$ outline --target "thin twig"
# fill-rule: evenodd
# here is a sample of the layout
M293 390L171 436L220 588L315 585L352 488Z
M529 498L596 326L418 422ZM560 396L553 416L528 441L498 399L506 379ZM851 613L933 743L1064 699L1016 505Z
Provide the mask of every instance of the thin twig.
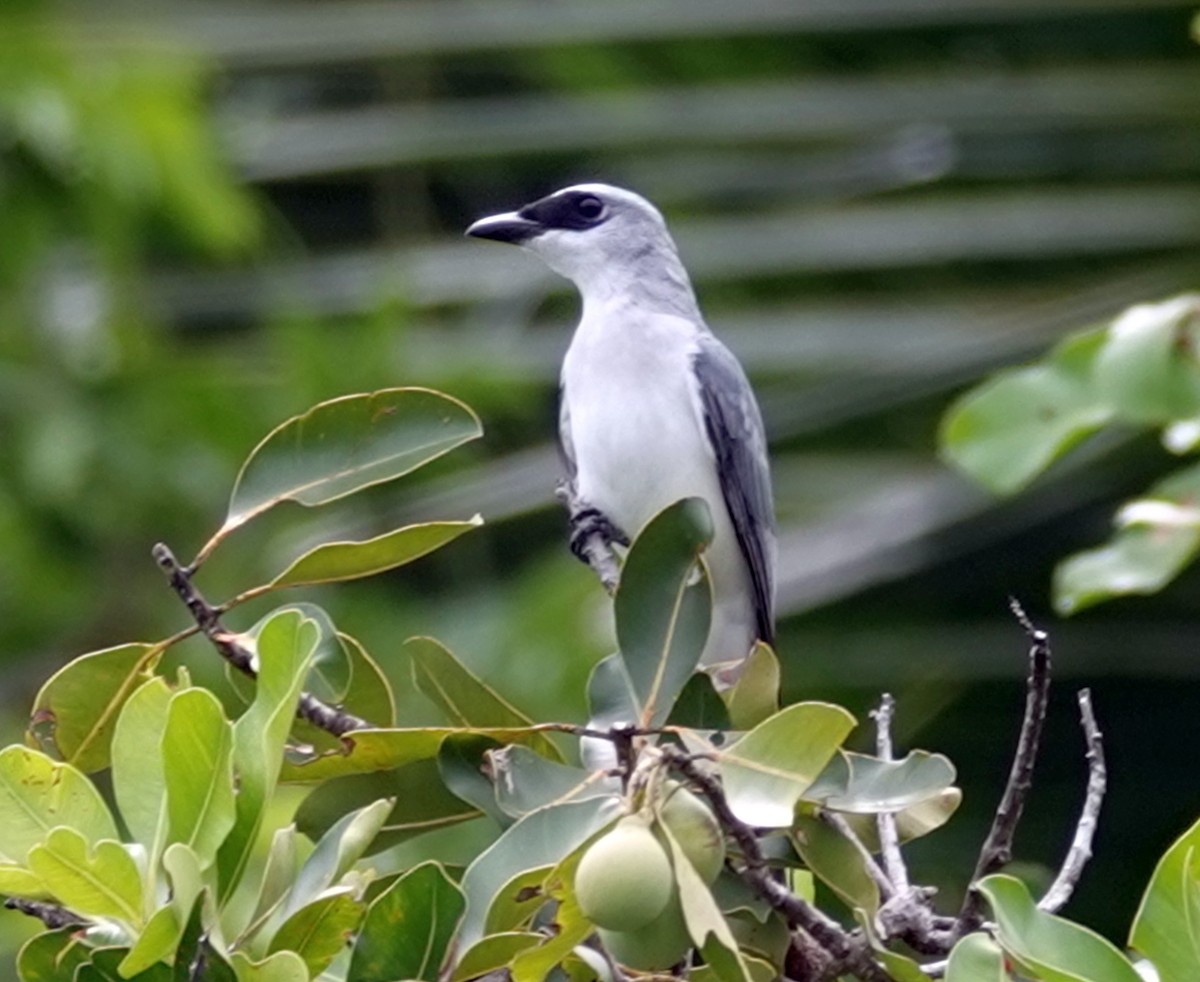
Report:
M1092 853L1092 843L1107 785L1107 774L1102 735L1097 723L1092 706L1090 689L1084 688L1078 694L1081 722L1086 741L1089 775L1084 803L1069 851L1055 880L1038 904L1039 909L1053 913L1061 909L1069 900Z
M573 481L559 482L554 493L567 509L572 530L572 550L592 568L609 594L614 595L620 578L620 566L612 546L613 539L600 512L580 497Z
M38 919L50 930L71 926L85 926L89 921L60 905L48 902L14 897L4 899L3 906Z
M252 678L257 678L253 654L239 639L238 635L225 629L220 622L220 609L209 604L190 579L195 567L181 567L171 549L160 542L152 550L155 559L166 576L171 586L192 615L198 629L214 646L222 657L240 672ZM308 692L302 692L298 700L297 715L322 730L340 737L353 730L371 728L374 724L325 702Z
M887 901L897 894L892 881L878 864L869 850L843 816L837 813L822 808L818 813L820 820L844 837L856 850L865 870L878 889L883 900Z
M894 812L881 812L877 817L878 832L882 859L886 873L897 895L902 896L908 893L911 888L907 869L901 851ZM877 754L881 760L890 761L895 759L891 733L891 724L894 713L895 701L890 693L883 693L879 707L870 714L875 719Z
M721 826L731 834L740 848L743 866L735 871L749 886L791 925L805 931L832 959L827 973L834 976L851 972L866 982L890 982L890 976L875 962L872 951L860 935L848 933L835 921L773 879L754 830L733 814L718 778L699 766L692 756L671 745L664 745L660 749L667 761L682 775L695 784L708 799Z
M1050 681L1051 653L1047 634L1033 625L1016 599L1010 597L1010 608L1031 641L1030 662L1025 709L1016 751L1006 786L987 837L980 851L967 895L959 914L956 933L960 937L977 929L982 922L983 898L974 886L980 879L1011 861L1013 840L1032 782L1032 776L1046 714Z

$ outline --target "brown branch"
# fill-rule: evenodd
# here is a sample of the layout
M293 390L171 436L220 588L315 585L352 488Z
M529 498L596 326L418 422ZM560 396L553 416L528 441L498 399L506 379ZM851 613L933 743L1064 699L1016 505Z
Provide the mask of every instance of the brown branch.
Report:
M1031 641L1030 662L1025 709L1016 751L1006 786L988 834L980 851L967 894L959 914L955 933L960 937L979 928L983 920L983 898L974 886L979 880L1011 861L1013 841L1032 782L1032 776L1046 714L1050 681L1051 653L1047 634L1033 625L1016 599L1010 597L1010 608Z
M788 890L772 876L754 830L734 815L718 778L698 765L692 756L671 745L664 745L660 749L669 764L699 788L709 801L721 826L731 834L741 850L742 867L734 870L751 889L784 917L788 924L803 931L829 956L829 964L818 978L831 978L851 972L866 982L891 982L890 976L875 960L871 949L859 933L848 933L834 920Z
M572 551L594 571L609 594L615 594L620 577L620 566L612 546L613 541L619 541L620 534L611 529L607 522L596 509L580 497L573 481L561 481L555 490L555 496L566 506L572 531L571 544Z
M1038 904L1039 909L1053 913L1061 909L1070 898L1092 853L1092 843L1107 786L1107 773L1102 736L1093 711L1090 690L1085 688L1078 693L1081 722L1086 741L1089 775L1084 803L1071 845L1056 879Z
M4 900L3 906L38 919L49 929L53 930L70 926L84 926L89 923L86 919L57 904L15 897L9 897Z
M201 633L211 642L221 656L236 669L251 678L257 678L253 653L238 640L238 635L225 629L220 622L221 610L209 604L190 579L195 568L181 566L171 550L163 542L154 546L152 553L171 586L187 608ZM372 723L325 702L308 692L302 692L299 698L296 714L318 728L339 737L353 730L372 728Z

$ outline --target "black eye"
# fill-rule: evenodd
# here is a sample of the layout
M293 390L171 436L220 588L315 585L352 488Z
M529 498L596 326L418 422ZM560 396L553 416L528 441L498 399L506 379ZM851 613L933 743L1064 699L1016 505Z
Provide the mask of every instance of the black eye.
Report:
M604 203L598 198L590 195L579 198L575 204L575 210L578 215L588 220L594 220L600 217L603 213L605 208Z

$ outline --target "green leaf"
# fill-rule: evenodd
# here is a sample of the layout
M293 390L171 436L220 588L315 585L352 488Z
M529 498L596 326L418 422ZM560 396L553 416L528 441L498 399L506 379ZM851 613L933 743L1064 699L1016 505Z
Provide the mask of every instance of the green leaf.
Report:
M895 814L894 819L901 844L924 836L942 826L954 815L962 801L962 791L956 787L949 787L933 797L910 806ZM870 814L844 813L843 817L871 852L879 852L877 816Z
M481 728L467 731L452 727L434 727L430 728L369 729L355 730L343 737L341 749L303 758L294 753L284 762L280 780L287 782L314 782L347 775L393 769L412 762L436 757L443 740L450 736L469 732L490 738L500 743L528 743L540 746L545 737L543 732L529 728Z
M367 394L346 396L318 404L304 414L289 419L266 436L243 465L232 494L228 515L218 538L286 499L311 507L322 505L369 487L404 475L482 434L480 422L468 406L430 389L394 388Z
M261 877L257 898L249 925L242 934L249 938L267 921L283 902L296 876L299 861L296 834L296 824L275 830L268 853L265 868Z
M687 498L670 505L651 520L632 543L622 571L614 603L618 645L638 703L637 724L644 728L662 725L690 675L696 668L708 637L712 600L707 574L696 576L700 554L712 540L712 520L705 502L698 498Z
M227 896L240 880L261 824L263 810L275 786L280 770L284 746L318 638L317 625L294 610L285 610L272 617L263 627L258 638L259 670L255 701L234 725L233 755L239 781L235 824L219 851L218 860L222 896Z
M940 435L942 457L996 493L1009 494L1021 489L1059 457L1110 420L1112 412L1096 392L1092 377L1097 356L1106 338L1103 330L1091 329L1064 339L1041 364L999 373L954 403L943 418Z
M945 975L945 982L1011 982L1012 977L1006 968L1003 950L986 934L978 932L963 937L951 951Z
M489 756L496 800L505 813L516 818L543 807L567 801L619 794L619 783L602 773L551 761L527 748L515 745L491 751Z
M205 689L191 688L175 693L168 707L166 727L162 739L162 764L165 777L169 843L183 843L192 849L204 868L213 862L222 843L234 824L236 810L232 758L232 729L218 700Z
M341 878L365 853L381 827L393 803L389 800L379 800L366 807L345 815L324 834L299 871L283 910L286 918L302 907L314 901L329 887L337 883Z
M874 919L861 909L855 909L855 917L875 956L876 960L882 964L890 977L898 982L928 982L929 976L922 971L918 963L906 955L891 951L884 943L875 930Z
M30 730L31 737L40 741L44 729L48 728L53 745L61 759L85 772L98 771L110 765L110 743L120 710L131 694L145 679L160 657L163 649L157 644L127 644L80 656L54 674L43 686L35 699Z
M596 729L606 729L616 724L632 724L637 720L638 709L630 678L626 670L624 661L618 652L602 659L593 668L588 680L587 693L590 712L589 727Z
M1155 485L1146 498L1127 504L1118 516L1120 527L1108 545L1073 556L1056 567L1053 585L1054 601L1059 612L1070 614L1116 596L1154 593L1171 581L1195 556L1200 547L1200 466L1193 466L1176 472Z
M687 681L674 703L666 721L666 726L681 726L699 730L717 730L726 731L731 728L728 710L722 697L716 690L712 677L705 672L695 672Z
M392 982L396 979L435 982L464 909L464 895L437 863L424 863L403 875L371 904L353 953L348 977L360 982Z
M346 699L353 679L353 664L351 648L337 629L330 615L318 605L306 602L296 602L274 609L241 635L244 644L252 650L256 650L258 636L265 624L283 610L292 610L313 621L318 631L318 640L304 688L325 701L340 704ZM256 681L227 664L225 677L247 705L254 700ZM382 726L385 720L371 720ZM303 721L297 720L296 726L304 725ZM311 728L316 733L324 733Z
M279 951L260 961L254 961L242 952L234 952L229 961L236 975L237 982L309 982L309 973L304 961L299 954L291 951Z
M849 840L816 817L801 814L795 817L794 844L806 867L838 896L850 909L861 908L873 916L877 913L880 902L879 889L866 870L863 857Z
M46 840L52 829L68 825L89 844L106 839L117 839L117 833L111 814L96 788L80 771L68 764L55 762L39 751L13 745L0 751L0 829L4 830L0 845L0 861L23 864L32 847Z
M373 575L407 564L430 553L483 524L483 518L477 515L468 521L434 522L409 526L363 541L341 541L322 544L303 554L267 585L269 589L345 581Z
M579 852L569 855L552 870L544 884L545 895L557 902L553 910L553 921L549 937L543 938L542 944L525 949L514 957L511 968L513 982L543 982L553 969L569 957L577 945L581 944L594 932L594 927L581 911L574 893L569 884L574 883L574 875L580 856Z
M843 708L826 703L808 702L790 706L764 721L727 748L715 750L730 807L739 819L754 826L784 828L792 824L795 805L833 757L855 725L854 717Z
M708 887L684 852L668 826L660 823L657 830L667 842L688 932L696 948L702 952L705 961L716 973L721 982L750 982L749 971L730 928Z
M760 641L756 643L744 665L736 682L724 695L728 709L732 728L739 730L751 729L778 711L780 707L780 695L781 675L778 659L770 646Z
M37 934L24 943L16 957L16 967L19 978L24 982L73 982L76 969L88 961L92 950L77 937L78 929L74 927L67 927Z
M15 896L33 899L44 899L48 897L47 889L36 876L20 864L0 864L0 895Z
M422 833L456 824L478 816L480 812L446 789L439 777L438 763L434 760L423 760L389 771L347 776L323 783L305 799L296 814L296 822L301 832L316 841L349 811L383 798L393 799L394 804L365 854L371 855Z
M161 961L170 959L180 945L187 918L201 892L203 884L199 858L188 846L176 842L164 852L162 864L170 875L171 895L169 903L155 911L138 938L120 964L119 970L123 977L129 978Z
M117 918L136 927L142 924L142 881L137 865L123 846L117 841L101 840L89 851L89 841L75 829L64 826L53 830L43 842L30 850L27 862L30 869L42 881L57 900L70 909L85 916Z
M482 933L487 936L529 927L534 917L548 901L549 897L545 890L546 880L555 872L556 864L548 863L518 873L502 884L492 898Z
M440 746L436 760L435 783L439 783L454 797L492 819L502 829L511 824L511 817L498 805L496 790L491 773L492 767L489 756L492 751L499 750L503 745L494 739L469 733L449 735Z
M172 982L194 982L192 968L198 960L203 964L204 982L238 982L238 978L222 951L218 951L212 941L211 930L207 925L213 915L211 895L205 889L194 901L184 921L185 926L174 961L174 977Z
M411 658L414 681L418 689L437 705L450 721L459 727L482 728L507 728L532 726L533 721L475 675L441 644L432 638L418 637L406 641L405 648ZM556 760L562 760L561 753L547 736L540 734L528 741L541 753Z
M546 937L540 933L522 932L506 932L485 937L465 952L454 967L450 982L466 982L508 965L517 954L543 942Z
M1152 961L1158 971L1160 982L1190 982L1200 977L1200 822L1197 822L1169 848L1159 861L1143 896L1131 930L1129 946Z
M848 780L843 790L820 799L825 806L833 810L866 814L900 811L918 803L936 798L954 782L956 775L952 763L943 755L917 750L898 761L885 761L878 758L849 752L843 752L848 768Z
M302 958L313 978L324 970L346 947L366 911L366 905L356 899L349 887L328 892L302 907L289 916L272 938L269 950L270 955L285 950L294 952Z
M1181 296L1168 301L1131 307L1113 322L1095 363L1095 386L1100 397L1124 419L1140 423L1165 423L1200 413L1200 364L1195 355L1200 339L1200 304L1196 296Z
M601 829L612 822L619 812L619 804L611 798L595 798L549 806L527 814L510 827L468 867L461 884L468 903L460 941L464 946L473 945L483 936L489 910L500 891L515 877L524 872L557 863ZM498 929L507 930L513 925L506 925Z
M977 887L990 904L998 924L997 941L1022 968L1045 982L1141 982L1140 976L1120 951L1104 938L1077 924L1038 910L1022 881L1003 874L995 874L980 880Z
M77 970L74 982L172 982L172 969L165 964L156 963L144 968L134 978L122 975L120 967L129 953L129 949L122 947L93 948L91 961Z
M144 683L128 698L117 722L112 741L112 775L115 797L123 820L135 839L146 847L149 860L154 863L164 843L167 819L166 787L162 745L172 693L165 679L154 677Z

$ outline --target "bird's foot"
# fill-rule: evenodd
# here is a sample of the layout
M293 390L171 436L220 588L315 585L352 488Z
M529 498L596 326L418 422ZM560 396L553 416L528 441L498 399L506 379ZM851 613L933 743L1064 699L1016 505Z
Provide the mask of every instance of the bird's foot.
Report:
M591 553L595 548L597 537L606 549L614 545L629 545L629 539L622 530L613 523L600 511L593 506L585 505L577 510L572 510L569 519L571 532L569 546L573 554L582 561L591 564Z

